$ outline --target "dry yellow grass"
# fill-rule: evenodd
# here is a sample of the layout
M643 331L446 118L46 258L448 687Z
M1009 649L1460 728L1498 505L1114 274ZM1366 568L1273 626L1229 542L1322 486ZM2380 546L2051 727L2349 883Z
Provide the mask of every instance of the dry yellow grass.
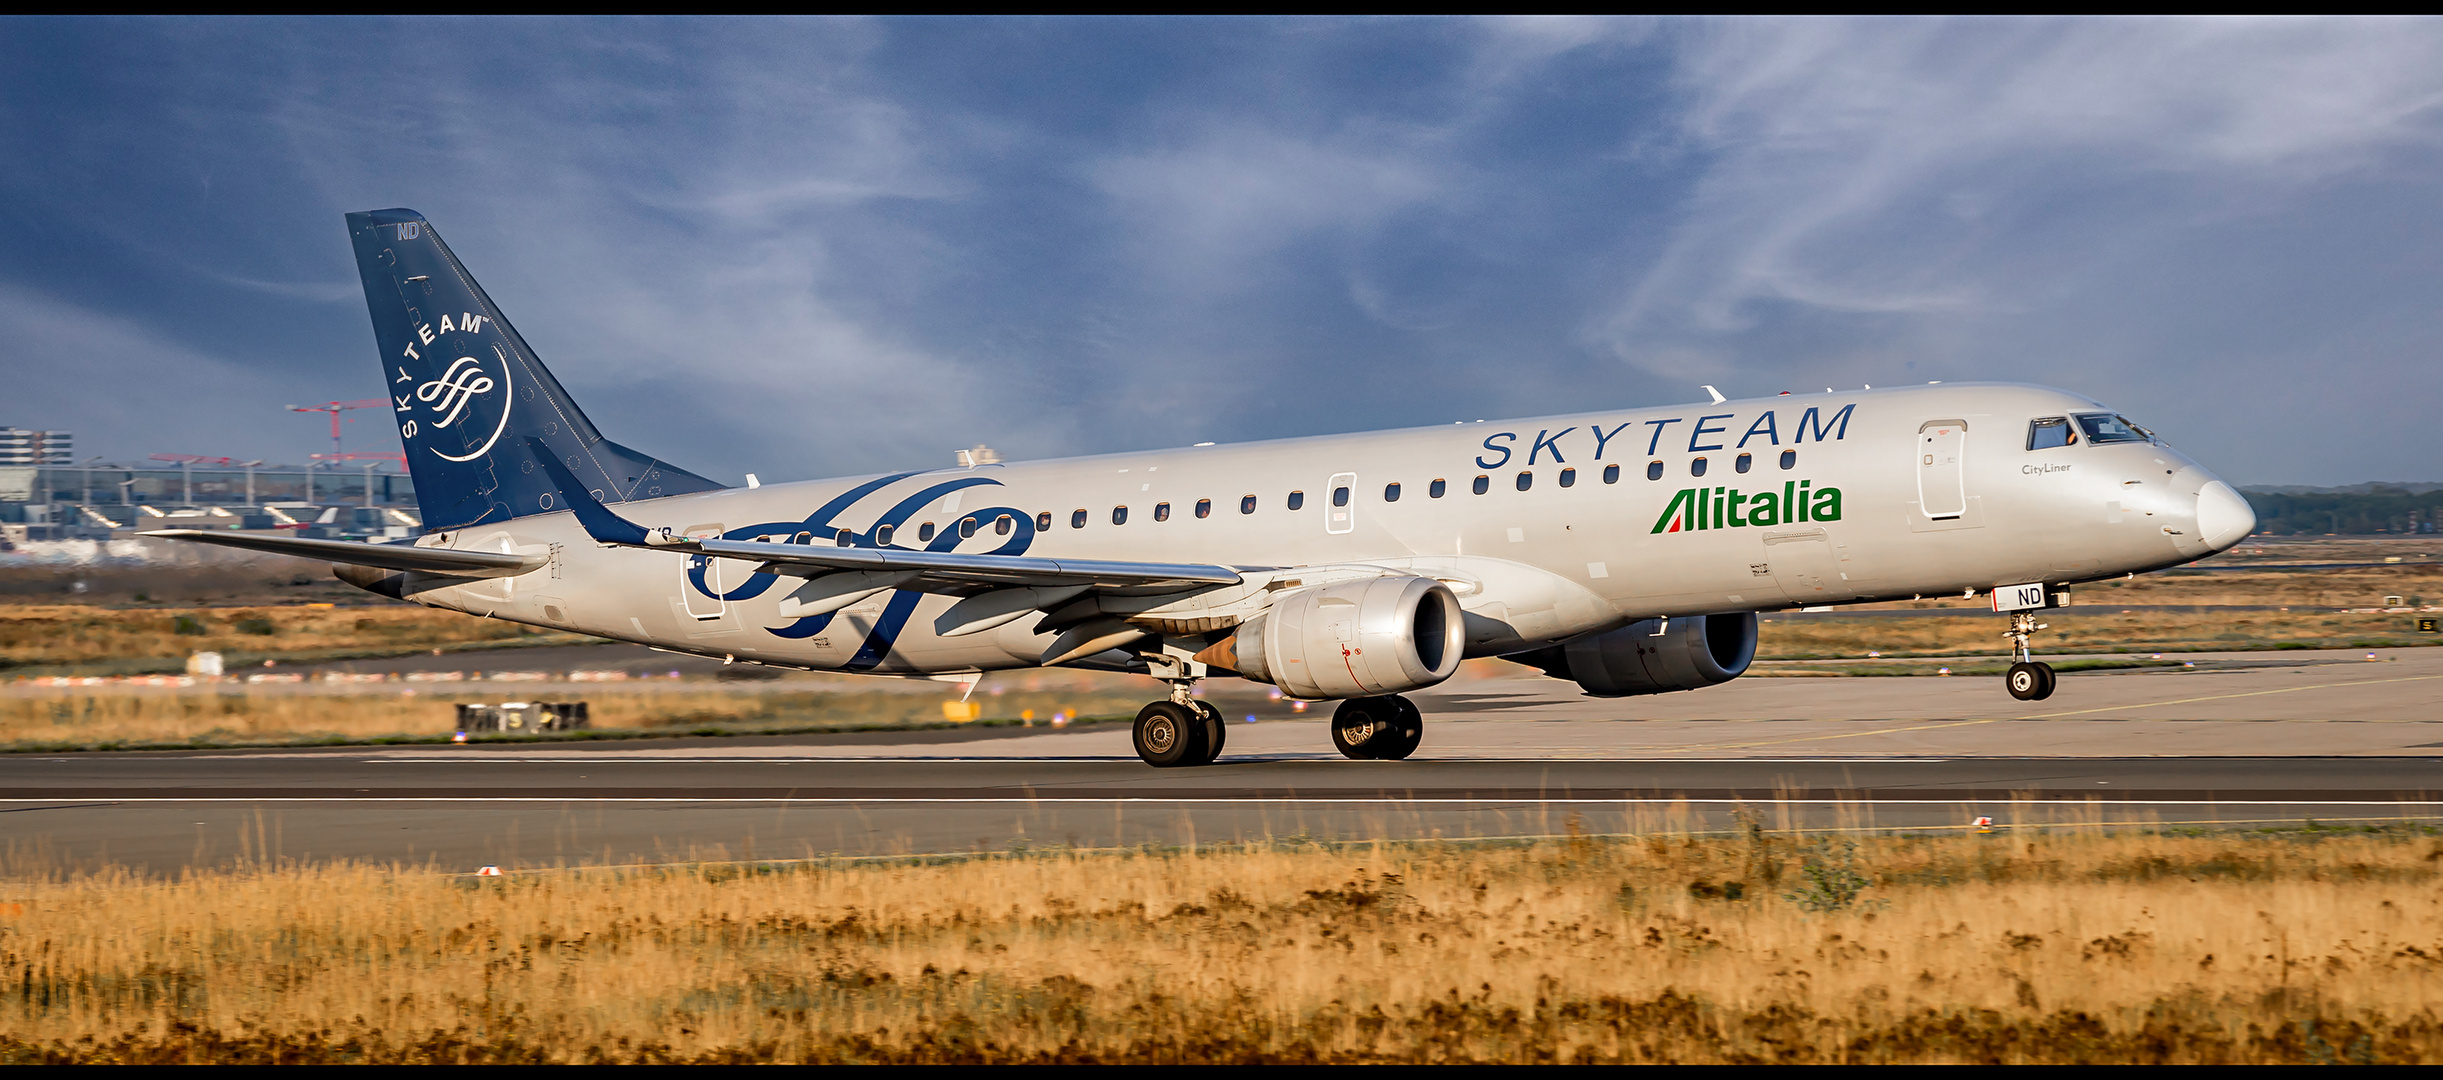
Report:
M296 603L213 607L199 595L191 605L106 606L95 602L59 602L54 589L39 603L0 603L0 668L128 672L174 670L194 650L220 651L234 663L396 654L416 651L597 640L341 593L367 602L359 606L315 607ZM2377 606L2389 595L2420 603L2443 603L2443 564L2413 561L2326 571L2173 571L2133 580L2094 583L2074 589L2078 607L2047 615L2054 628L2038 644L2054 651L2262 648L2281 641L2340 648L2367 639L2419 640L2405 615L2334 615L2332 608ZM1934 598L1875 607L1958 609L1961 617L1847 622L1777 620L1762 642L1765 658L1856 656L1870 650L1938 655L2002 654L1999 624L1982 599ZM2219 568L2288 561L2363 561L2392 556L2418 560L2432 544L2409 538L2314 541L2245 547L2210 561ZM2142 610L2123 618L2116 609L2156 605L2265 605L2295 608L2290 612L2168 613ZM138 576L156 591L192 572L162 568ZM119 589L108 594L113 604L157 593ZM331 585L318 571L297 578Z
M941 702L959 697L954 686L945 693L891 688L847 692L672 682L644 684L499 683L439 692L395 686L202 686L190 688L13 688L0 692L0 748L99 747L150 745L218 745L445 737L455 728L455 704L462 702L498 703L510 700L586 700L596 733L702 730L742 733L934 724L945 722ZM1030 710L1039 723L1055 715L1133 715L1145 694L1047 689L976 695L984 720L1017 719Z
M1925 1061L2430 1061L2443 1056L2443 902L2432 833L2404 827L2378 834L2160 836L2073 834L1860 839L1854 864L1872 884L1835 911L1799 902L1839 896L1840 842L1773 837L1572 839L1503 846L1444 844L1002 855L959 860L545 871L492 880L370 866L256 868L147 881L121 873L22 875L0 887L0 1061Z
M2236 612L2197 614L2136 611L2124 615L2112 607L2077 607L2041 613L2047 627L2031 639L2038 653L2264 650L2288 646L2296 648L2402 647L2443 644L2443 636L2416 633L2413 616L2397 614L2343 614L2328 612ZM1760 616L1758 658L1762 659L1859 658L1871 649L1887 656L1988 656L2000 662L2007 657L2006 620L1988 611L1954 616L1847 618Z
M574 634L540 634L520 625L407 605L348 607L274 606L240 608L118 609L68 604L0 606L0 668L166 661L172 671L193 651L222 651L234 663L267 657L295 658L408 653L431 648L524 641L572 643L597 640Z

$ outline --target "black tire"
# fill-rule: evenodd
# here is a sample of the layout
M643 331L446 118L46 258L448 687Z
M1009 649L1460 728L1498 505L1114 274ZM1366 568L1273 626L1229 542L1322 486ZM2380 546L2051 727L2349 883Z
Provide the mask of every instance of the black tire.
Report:
M1404 760L1420 746L1422 735L1422 718L1420 710L1408 699L1394 695L1377 700L1390 706L1392 714L1391 726L1377 735L1374 748L1376 757L1385 760Z
M1332 742L1346 758L1361 760L1373 759L1379 756L1377 749L1382 733L1393 726L1391 710L1383 707L1378 699L1350 699L1342 702L1336 711L1331 724Z
M1227 739L1227 720L1217 707L1208 702L1197 701L1194 706L1205 721L1205 748L1203 757L1197 764L1211 764L1221 756Z
M2042 665L2022 662L2016 662L2011 665L2005 676L2006 686L2013 698L2024 701L2040 699L2049 692L2049 670Z
M1202 763L1204 759L1205 727L1204 717L1193 710L1166 700L1149 704L1140 711L1134 723L1131 741L1143 761L1156 767L1174 767Z
M2043 700L2049 698L2055 690L2057 678L2056 674L2049 664L2041 662L2031 664L2040 673L2040 685L2031 700Z

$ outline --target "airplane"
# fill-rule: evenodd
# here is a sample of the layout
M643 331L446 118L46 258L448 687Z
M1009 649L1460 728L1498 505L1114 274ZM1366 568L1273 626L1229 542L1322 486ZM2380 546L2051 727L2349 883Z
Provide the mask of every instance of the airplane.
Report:
M2248 502L2210 471L2092 397L2029 384L1955 383L1731 400L1707 386L1708 403L992 464L731 487L605 438L418 212L392 209L345 215L426 530L412 541L383 544L170 529L147 534L331 561L336 577L380 596L743 664L921 677L1059 665L1147 674L1170 688L1135 718L1133 747L1154 767L1206 765L1222 755L1228 726L1191 689L1205 677L1267 682L1296 700L1337 701L1330 738L1349 759L1405 759L1422 743L1422 714L1406 694L1450 679L1464 657L1506 657L1605 698L1703 689L1740 676L1755 658L1759 611L1986 593L2011 627L2007 690L2021 701L2047 698L2056 680L2028 645L2040 611L2069 603L2069 586L2179 565L2231 548L2256 527Z

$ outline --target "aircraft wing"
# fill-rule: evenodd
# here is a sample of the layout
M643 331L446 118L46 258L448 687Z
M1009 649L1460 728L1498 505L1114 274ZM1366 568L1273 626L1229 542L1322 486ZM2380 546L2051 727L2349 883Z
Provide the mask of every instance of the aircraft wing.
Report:
M145 531L138 534L384 569L469 577L505 576L523 573L545 564L545 556L416 547L405 543L391 545L209 530L169 529Z
M551 477L591 538L600 543L670 550L757 561L759 572L810 578L842 572L862 571L903 582L892 587L945 591L1033 587L1089 589L1154 589L1237 584L1243 579L1237 571L1219 565L1143 563L917 551L888 548L845 548L814 545L690 538L672 534L667 528L650 531L617 515L591 496L555 457L538 450L536 458Z
M760 560L759 572L810 578L838 571L911 572L922 582L988 587L1077 585L1095 588L1179 587L1238 584L1242 575L1228 567L1206 564L1175 564L1063 559L868 548L853 548L747 541L674 538L675 542L652 545L722 557Z

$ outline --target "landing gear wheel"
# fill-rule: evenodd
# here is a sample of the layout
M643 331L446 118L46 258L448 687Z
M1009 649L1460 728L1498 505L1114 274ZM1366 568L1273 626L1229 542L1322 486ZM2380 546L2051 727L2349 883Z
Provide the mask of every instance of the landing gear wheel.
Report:
M2012 641L2012 662L2005 676L2006 687L2014 698L2025 701L2042 700L2052 695L2056 684L2055 672L2048 664L2034 661L2028 638L2033 632L2048 628L2046 624L2038 623L2032 611L2017 611L2011 615L2011 629L2003 635Z
M2049 667L2042 664L2026 662L2012 663L2006 674L2006 685L2011 695L2018 700L2039 700L2049 695L2052 688L2052 679Z
M1422 742L1422 716L1417 707L1405 697L1394 695L1376 700L1390 706L1392 717L1390 726L1375 737L1375 757L1386 760L1402 760L1411 755Z
M1175 767L1185 765L1203 764L1206 760L1206 718L1194 710L1166 700L1149 704L1142 709L1135 720L1132 734L1134 747L1143 761L1157 767Z
M1220 757L1226 742L1227 725L1226 720L1218 708L1209 702L1197 701L1193 705L1204 722L1205 746L1204 756L1195 764L1211 764Z
M1348 699L1339 704L1331 724L1332 742L1346 758L1364 760L1380 757L1377 747L1383 742L1382 734L1394 726L1394 710L1384 706L1379 699Z

